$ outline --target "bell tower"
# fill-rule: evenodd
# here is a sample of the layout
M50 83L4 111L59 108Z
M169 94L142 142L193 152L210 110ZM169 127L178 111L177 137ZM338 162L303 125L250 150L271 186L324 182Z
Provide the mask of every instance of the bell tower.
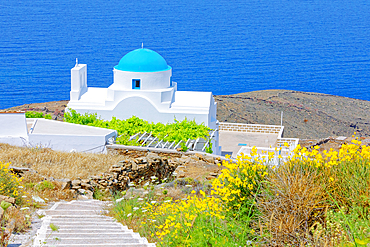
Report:
M70 100L72 101L79 100L84 93L87 92L87 65L85 64L80 64L79 65L78 60L76 57L76 63L75 67L71 69L71 83Z

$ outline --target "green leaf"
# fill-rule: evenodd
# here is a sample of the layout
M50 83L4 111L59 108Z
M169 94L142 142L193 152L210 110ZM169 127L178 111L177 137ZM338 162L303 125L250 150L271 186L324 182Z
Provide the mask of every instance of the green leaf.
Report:
M362 245L366 245L366 244L370 243L369 239L365 239L361 240L362 239L355 238L355 243Z
M2 201L0 205L3 210L6 211L8 207L12 206L10 205L12 204L5 201Z
M49 225L52 231L55 232L53 231L58 231L59 229L60 228L52 223L49 224L51 225Z

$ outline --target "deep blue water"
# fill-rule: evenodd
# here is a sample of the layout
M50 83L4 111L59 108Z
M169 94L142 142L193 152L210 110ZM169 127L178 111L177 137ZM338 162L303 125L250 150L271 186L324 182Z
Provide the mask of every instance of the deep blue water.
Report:
M73 0L67 1L51 0L0 0L0 109L27 103L69 99L70 81L70 69L74 66L76 57L82 63L88 64L88 86L108 87L113 81L112 69L127 52L140 47L143 41L144 47L158 51L173 69L173 80L178 82L179 90L211 91L215 94L228 94L267 89L287 89L318 92L370 100L370 0L215 0L159 1L149 0L131 1Z

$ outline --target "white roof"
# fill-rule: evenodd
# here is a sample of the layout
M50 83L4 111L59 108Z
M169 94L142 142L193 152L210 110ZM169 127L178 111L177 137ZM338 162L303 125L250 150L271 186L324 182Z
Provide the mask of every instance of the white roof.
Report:
M27 125L29 128L29 134L41 134L64 135L68 135L87 136L85 135L94 136L105 136L117 131L113 130L107 129L89 126L69 123L52 120L42 119L27 119Z

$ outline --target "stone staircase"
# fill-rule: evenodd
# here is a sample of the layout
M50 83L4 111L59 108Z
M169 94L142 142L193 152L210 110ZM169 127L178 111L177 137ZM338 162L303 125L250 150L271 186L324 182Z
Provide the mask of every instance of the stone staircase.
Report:
M33 241L33 246L70 246L89 247L102 246L108 247L112 246L119 247L153 247L156 245L148 242L146 238L142 238L139 234L134 232L116 221L112 217L102 216L105 212L104 208L105 202L94 200L76 200L69 202L57 202L49 210L40 210L39 214L45 215L42 219L42 226L37 232L35 239ZM53 224L59 228L58 231L52 231L50 224Z

